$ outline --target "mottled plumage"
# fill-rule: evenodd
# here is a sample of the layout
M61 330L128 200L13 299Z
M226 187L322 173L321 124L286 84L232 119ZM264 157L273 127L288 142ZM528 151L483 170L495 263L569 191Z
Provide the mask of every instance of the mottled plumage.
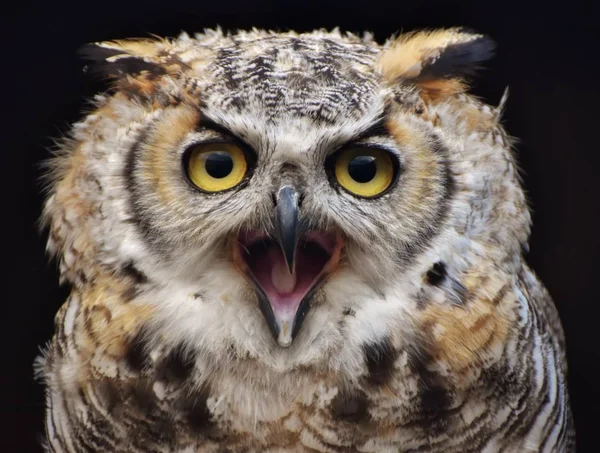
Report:
M93 70L112 79L112 92L96 97L94 110L75 126L54 160L44 218L49 228L48 250L59 258L62 280L72 285L71 295L56 316L56 333L38 366L47 386L46 446L50 452L238 453L249 452L574 452L574 434L567 393L564 336L552 299L521 256L529 236L530 216L507 135L500 123L501 108L491 108L467 93L464 79L493 53L489 38L458 29L402 35L380 46L371 37L320 31L305 34L252 31L227 35L217 30L171 40L127 40L89 45L83 51Z

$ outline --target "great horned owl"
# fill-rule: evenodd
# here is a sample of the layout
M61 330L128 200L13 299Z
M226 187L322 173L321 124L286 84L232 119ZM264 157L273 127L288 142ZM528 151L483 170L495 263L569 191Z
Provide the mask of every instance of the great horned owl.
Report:
M96 97L94 109L72 131L54 162L44 217L49 227L48 250L59 257L61 277L73 290L56 317L56 333L39 366L47 386L46 448L53 452L159 452L163 453L254 452L574 452L574 434L566 387L566 361L563 334L553 301L522 257L530 229L530 216L507 135L500 123L501 107L492 108L467 93L465 79L494 51L491 39L460 28L404 34L379 46L372 37L323 31L300 34L256 30L226 34L218 30L171 40L125 40L95 44L84 48L92 69L112 78L112 91Z

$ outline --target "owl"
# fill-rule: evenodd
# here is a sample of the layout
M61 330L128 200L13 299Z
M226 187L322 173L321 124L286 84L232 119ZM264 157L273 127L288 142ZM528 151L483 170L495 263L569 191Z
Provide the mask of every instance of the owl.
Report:
M371 37L324 30L302 33L255 30L226 33L218 29L171 39L135 39L96 43L82 49L91 71L107 78L111 85L62 143L52 162L43 217L49 231L48 250L58 258L61 280L71 286L70 296L55 317L55 334L37 365L46 387L45 449L54 453L222 453L575 452L574 430L566 384L565 342L559 318L549 294L523 259L530 230L530 215L509 139L501 124L502 106L491 107L468 93L467 81L494 50L492 39L460 27L401 34L380 45Z

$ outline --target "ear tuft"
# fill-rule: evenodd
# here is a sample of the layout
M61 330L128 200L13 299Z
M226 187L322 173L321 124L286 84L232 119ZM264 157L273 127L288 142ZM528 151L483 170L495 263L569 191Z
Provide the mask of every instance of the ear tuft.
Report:
M90 73L103 75L113 78L120 78L126 76L137 76L144 72L152 76L158 76L164 74L166 70L157 62L151 60L152 56L150 42L145 43L147 47L146 52L134 52L140 49L140 45L131 45L136 42L131 41L128 46L122 45L122 42L107 42L87 44L80 49L79 52L83 59L90 62Z
M109 41L91 44L82 47L79 52L84 59L90 62L89 71L93 74L99 74L113 80L113 88L131 98L150 100L159 90L165 75L177 76L185 65L174 53L170 43L165 40L155 40L134 39L130 40Z
M423 70L419 76L421 80L444 78L459 78L471 75L480 68L481 63L492 58L494 54L495 44L488 36L477 36L474 40L449 45L442 50L437 57L433 56L423 66Z
M495 44L492 39L484 35L474 33L462 28L455 28L443 30L415 32L402 35L386 49L382 53L379 62L379 69L384 78L394 84L402 80L419 85L424 91L432 90L438 94L450 94L464 89L463 78L471 75L480 67L481 63L491 58L494 54Z

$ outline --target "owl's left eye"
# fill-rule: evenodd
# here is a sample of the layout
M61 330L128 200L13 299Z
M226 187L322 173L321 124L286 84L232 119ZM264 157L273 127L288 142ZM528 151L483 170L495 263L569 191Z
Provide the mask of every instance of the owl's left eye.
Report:
M187 174L191 182L199 189L205 192L211 193L218 192L230 189L241 183L248 171L248 165L244 151L235 144L225 143L206 143L194 146L187 154Z
M384 194L392 185L396 178L399 164L397 158L385 149L365 146L357 146L340 150L331 157L331 172L340 186L352 194L362 198L374 198Z

